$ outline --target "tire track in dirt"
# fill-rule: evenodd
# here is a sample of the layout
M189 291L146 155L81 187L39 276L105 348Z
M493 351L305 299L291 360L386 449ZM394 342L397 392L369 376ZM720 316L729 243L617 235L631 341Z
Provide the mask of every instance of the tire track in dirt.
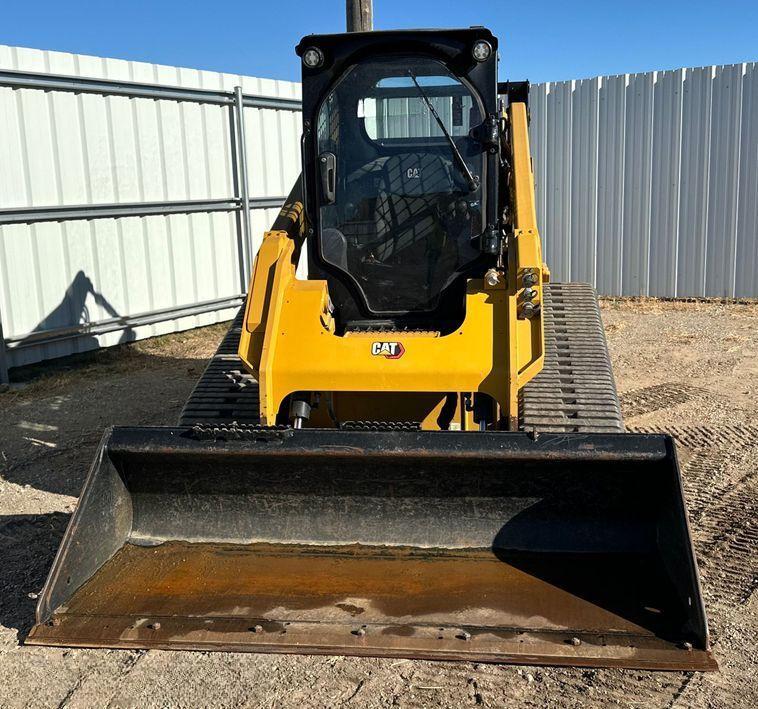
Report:
M672 436L680 445L690 449L694 452L699 452L699 449L707 449L717 446L726 446L729 450L736 446L749 448L758 445L758 426L752 425L725 424L720 426L684 425L667 425L633 426L629 427L632 431L644 433L666 433ZM718 459L711 455L712 460Z
M672 407L686 402L707 392L703 389L682 383L671 382L632 390L619 395L622 411L624 418L632 418Z
M683 468L682 475L690 522L693 529L693 541L701 570L710 579L705 591L709 605L718 604L730 606L736 603L745 604L756 588L755 551L758 540L758 527L755 522L758 512L758 470L754 467L758 456L758 427L731 426L722 429L646 427L639 432L669 432L686 448L693 443L697 444L688 463ZM728 448L725 443L735 444Z
M758 574L756 570L756 549L758 545L758 526L755 521L758 513L758 426L727 425L718 427L697 426L681 427L653 426L636 429L641 432L668 432L690 456L682 475L695 548L702 580L704 601L708 612L714 648L718 660L720 645L739 641L742 652L728 652L729 667L722 665L722 673L731 677L731 681L717 681L705 674L689 674L669 703L669 707L740 707L751 705L742 683L735 681L736 677L749 675L756 660L749 648L758 644L758 634L752 626L734 628L734 618L740 616L758 588Z

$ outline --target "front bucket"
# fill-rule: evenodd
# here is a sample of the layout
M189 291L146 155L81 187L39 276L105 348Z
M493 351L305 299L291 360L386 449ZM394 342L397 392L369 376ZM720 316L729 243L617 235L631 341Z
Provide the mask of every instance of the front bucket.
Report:
M28 644L94 647L156 648L371 655L481 661L690 670L714 669L673 444L668 436L625 434L543 434L535 440L524 434L500 432L386 432L270 429L246 430L240 440L201 440L189 429L115 428L106 435L39 602Z

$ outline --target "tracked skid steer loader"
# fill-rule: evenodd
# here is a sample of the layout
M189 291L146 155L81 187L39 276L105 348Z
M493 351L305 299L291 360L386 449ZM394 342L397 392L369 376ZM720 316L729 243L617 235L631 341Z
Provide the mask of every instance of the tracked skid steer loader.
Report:
M259 249L245 307L196 388L177 427L115 428L107 430L37 607L37 622L26 643L64 646L298 652L708 671L714 667L673 440L667 435L625 434L594 291L587 285L550 283L537 228L528 131L528 84L497 84L498 40L485 28L441 31L403 31L307 36L296 49L303 62L302 176ZM300 258L308 264L308 279L295 277Z

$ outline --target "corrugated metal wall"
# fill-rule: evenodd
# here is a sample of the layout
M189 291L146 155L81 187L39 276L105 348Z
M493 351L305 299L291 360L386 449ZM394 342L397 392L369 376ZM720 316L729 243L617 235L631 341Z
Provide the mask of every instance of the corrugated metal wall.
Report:
M752 63L532 85L531 95L532 139L539 219L547 259L556 280L590 281L606 295L758 297L758 65ZM0 326L9 342L8 365L12 366L227 319L233 307L183 317L171 315L177 307L241 295L238 215L232 211L0 225ZM234 135L229 106L178 101L0 86L0 210L77 205L226 199L237 194ZM300 84L125 61L0 46L0 69L228 91L239 85L249 94L298 100ZM299 171L300 116L296 111L249 107L244 110L250 198L286 196ZM59 330L80 323L93 323L93 331L44 345L24 339L31 333ZM270 207L250 210L254 250L277 210ZM158 311L160 323L117 326L120 318ZM112 332L97 334L97 323L117 322Z
M758 63L656 72L533 85L531 91L531 137L537 186L538 216L547 260L556 280L590 281L601 294L676 297L758 297Z
M26 334L123 317L241 295L237 213L217 212L0 225L0 310L5 337L9 340L8 367L111 344L228 319L234 311L230 309L117 330L101 335L82 334L50 344L23 346ZM229 106L70 92L0 87L0 209L50 206L221 199L235 195L233 133ZM0 69L231 91L238 84L246 94L300 99L300 84L117 60L0 46ZM244 108L250 197L285 197L299 173L300 113L287 110ZM251 214L254 249L278 209L252 209Z

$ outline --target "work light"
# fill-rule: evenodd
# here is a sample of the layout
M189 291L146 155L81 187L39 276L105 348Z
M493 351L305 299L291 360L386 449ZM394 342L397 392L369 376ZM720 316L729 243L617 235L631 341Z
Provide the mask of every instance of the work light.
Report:
M303 63L309 68L314 69L322 65L324 61L324 56L322 51L315 47L309 47L303 52L302 59Z
M490 43L484 40L478 40L473 44L472 51L472 55L477 62L484 62L490 57L492 50Z

